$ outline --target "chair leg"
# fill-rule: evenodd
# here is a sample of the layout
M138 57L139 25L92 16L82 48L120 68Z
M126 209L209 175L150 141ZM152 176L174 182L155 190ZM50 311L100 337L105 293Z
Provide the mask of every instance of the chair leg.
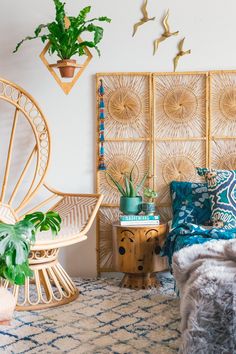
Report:
M79 294L75 284L63 268L58 261L58 257L59 249L53 249L49 250L32 251L29 259L30 267L33 272L33 278L27 278L24 286L19 286L15 285L11 288L9 282L5 281L2 283L5 287L12 291L16 298L17 302L16 310L19 311L38 310L63 305L75 300Z

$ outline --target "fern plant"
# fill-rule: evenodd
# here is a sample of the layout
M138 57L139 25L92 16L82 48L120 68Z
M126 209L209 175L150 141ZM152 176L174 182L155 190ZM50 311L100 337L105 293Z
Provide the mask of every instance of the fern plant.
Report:
M87 19L87 17L91 10L91 6L88 6L82 9L79 14L75 17L68 16L69 27L66 23L65 3L59 0L53 0L55 7L56 14L53 22L46 24L40 24L35 30L33 36L28 36L19 42L15 48L14 53L18 50L21 45L26 41L40 38L43 43L48 40L51 44L49 51L50 54L57 53L58 57L63 60L69 59L75 55L81 56L85 54L85 47L94 48L100 56L100 51L97 45L103 39L103 28L93 23L96 22L109 22L112 20L106 16L102 17ZM78 37L85 32L91 33L94 37L90 40L84 41L80 43L78 41Z
M22 285L25 283L25 278L32 276L32 272L29 267L28 257L30 252L30 246L34 244L36 232L41 231L51 230L53 234L57 234L60 230L61 219L58 213L50 211L45 214L41 212L26 215L24 219L14 224L0 223L0 277L7 279L13 284Z
M148 173L148 172L145 173L140 183L136 185L135 184L133 178L133 172L134 166L129 173L130 174L124 173L124 186L123 188L122 184L117 181L112 175L107 172L106 173L110 179L116 187L120 193L123 197L128 197L133 198L138 196L140 194L139 193L143 187L147 177Z

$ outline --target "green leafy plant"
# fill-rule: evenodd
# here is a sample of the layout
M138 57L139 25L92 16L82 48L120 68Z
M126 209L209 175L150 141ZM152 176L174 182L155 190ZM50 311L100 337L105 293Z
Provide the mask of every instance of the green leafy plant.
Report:
M154 202L154 199L157 198L158 194L157 192L150 188L145 188L144 191L143 196L144 194L144 197L148 200L146 201L150 203Z
M76 17L67 16L69 25L68 27L66 23L65 3L59 0L53 0L56 12L55 21L47 24L41 24L34 30L34 36L28 36L18 43L14 51L14 54L24 42L28 40L33 40L39 38L41 39L43 43L48 40L51 44L49 51L50 54L57 53L58 57L62 59L70 59L72 56L77 55L81 56L85 54L85 47L94 48L98 53L100 55L98 44L103 38L103 28L94 24L94 22L111 22L111 19L107 17L102 17L87 19L87 15L91 12L91 6L88 6L82 9ZM91 33L94 37L90 40L80 42L79 44L78 37L85 32Z
M130 174L124 173L124 186L123 188L122 184L117 181L112 175L107 172L106 173L110 179L117 188L121 195L125 197L136 197L140 194L139 193L143 187L147 177L148 173L148 172L145 173L140 183L136 185L135 184L133 180L133 172L134 166L129 173Z
M14 224L0 223L0 277L4 278L17 285L23 285L25 282L25 278L33 275L29 267L28 257L30 252L30 246L34 244L36 232L41 231L51 230L53 234L57 234L60 230L61 219L58 213L50 211L45 214L41 212L26 215L24 219Z
M26 215L24 219L25 220L32 223L35 227L36 230L42 231L46 231L51 230L53 235L57 235L60 230L61 219L58 213L53 211L50 211L45 214L41 212L37 212L30 214Z

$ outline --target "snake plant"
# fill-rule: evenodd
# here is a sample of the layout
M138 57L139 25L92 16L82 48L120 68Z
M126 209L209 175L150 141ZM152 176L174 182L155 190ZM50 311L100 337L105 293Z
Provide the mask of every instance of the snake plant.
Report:
M25 283L25 278L32 276L32 272L29 267L28 257L30 252L30 246L34 244L36 232L41 231L51 230L53 234L57 234L60 230L61 219L58 213L50 211L45 214L41 212L26 215L24 219L14 224L0 223L0 277L7 279L13 284L22 285Z
M106 173L110 179L116 187L122 196L127 197L137 197L139 193L143 187L147 177L148 173L147 171L142 178L140 183L136 185L133 179L133 171L134 167L133 167L130 172L129 174L125 173L123 174L124 178L124 186L123 188L122 184L117 181L112 175L107 172Z
M65 7L65 3L59 0L53 0L56 13L54 21L46 24L40 24L35 30L33 36L28 36L19 42L15 48L14 53L18 50L21 45L26 41L40 38L43 43L48 40L51 44L49 51L50 54L56 53L61 60L70 59L72 56L77 55L81 56L85 54L85 47L94 48L98 53L100 55L98 44L103 38L103 28L94 24L94 22L109 22L112 20L107 17L102 17L87 19L87 17L91 10L91 6L87 6L80 11L78 15L74 17L70 16L66 17ZM78 41L78 37L86 31L94 36L91 40L82 41L80 44Z

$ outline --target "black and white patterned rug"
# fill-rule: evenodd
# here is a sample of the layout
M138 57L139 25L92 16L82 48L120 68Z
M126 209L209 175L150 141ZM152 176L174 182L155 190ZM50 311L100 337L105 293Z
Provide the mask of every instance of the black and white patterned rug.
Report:
M159 289L143 290L134 290L119 288L119 278L81 279L74 279L80 291L80 296L76 301L64 306L36 312L16 312L11 327L0 327L0 353L32 353L49 353L73 353L78 354L83 353L87 354L94 353L100 354L139 353L152 353L161 354L178 352L180 340L180 334L178 328L180 319L179 310L179 301L174 292L174 285L172 277L168 274L160 274L159 277L162 285Z

